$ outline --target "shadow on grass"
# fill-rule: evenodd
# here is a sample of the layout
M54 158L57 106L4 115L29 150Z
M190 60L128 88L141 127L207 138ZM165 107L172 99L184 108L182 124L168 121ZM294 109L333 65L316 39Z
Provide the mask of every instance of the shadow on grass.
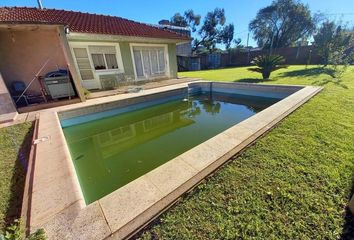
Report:
M321 67L317 67L315 68L308 68L299 70L289 71L285 72L280 75L282 77L306 77L317 76L321 74L326 74L332 77L334 77L335 73L336 72L332 69Z
M14 168L8 171L13 171L11 181L11 197L9 201L9 207L6 212L5 217L5 227L12 223L16 219L21 218L21 213L22 203L24 191L26 171L27 167L29 154L30 153L33 131L33 126L28 132L25 137L19 148L16 161Z
M336 85L345 89L349 89L348 88L345 84L344 85L340 79L336 78L335 74L335 70L333 69L321 67L315 67L317 68L312 68L297 70L285 72L280 75L280 77L306 77L317 76L321 74L325 74L331 77L327 79L317 80L311 83L312 85L316 85L323 86L329 83L332 83Z
M343 226L342 234L340 238L340 239L345 240L350 240L354 239L354 216L350 211L348 207L346 209L345 218L345 222ZM349 202L354 193L354 175L353 173L352 180L352 188L349 197L348 202Z
M346 85L342 83L342 81L338 79L333 78L331 79L325 79L313 81L311 84L315 85L324 86L328 84L329 83L333 83L333 84L343 88L346 89L348 89L348 85L347 87Z
M270 79L267 80L258 78L243 78L245 79L241 79L233 80L233 82L249 83L263 83L268 82L275 81L275 78L274 80Z

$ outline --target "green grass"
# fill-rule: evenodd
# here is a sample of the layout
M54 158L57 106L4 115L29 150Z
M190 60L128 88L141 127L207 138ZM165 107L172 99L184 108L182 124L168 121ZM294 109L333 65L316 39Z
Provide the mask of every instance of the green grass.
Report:
M272 80L263 83L320 85L324 86L324 90L284 120L267 135L257 140L256 143L208 178L136 237L144 239L306 239L348 239L354 237L354 222L346 207L353 190L354 152L354 67L349 68L340 81L335 81L318 67L291 66L287 69L280 70L272 74ZM202 78L217 81L237 81L260 82L260 74L248 72L246 68L232 68L227 69L180 73L181 76Z
M26 123L0 129L0 232L5 226L9 224L15 219L19 217L20 210L22 202L25 172L24 169L29 153L32 134L32 123Z

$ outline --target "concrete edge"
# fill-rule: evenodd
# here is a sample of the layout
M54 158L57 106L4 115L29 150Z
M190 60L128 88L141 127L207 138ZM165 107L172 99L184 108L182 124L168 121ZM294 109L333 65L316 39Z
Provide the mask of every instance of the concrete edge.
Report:
M66 143L65 137L63 132L62 130L60 131L61 139L61 143L63 144L64 148L65 155L69 157L65 158L66 161L70 169L70 173L72 173L67 177L70 178L71 178L72 183L77 191L75 191L75 193L80 200L81 198L82 202L80 203L80 207L83 208L87 205L84 202L84 198L79 181L78 176L77 176L74 164L71 158L70 151L67 144ZM55 116L57 127L61 129L61 127L59 118L57 113L55 113Z
M41 113L38 124L37 139L49 137L46 141L33 145L35 152L35 159L33 166L30 170L31 180L28 190L28 197L31 199L30 206L27 211L27 220L30 233L43 225L43 224L73 205L74 203L80 210L86 206L79 182L76 173L64 135L61 129L58 117L54 111L50 113ZM52 176L61 171L66 173L64 175L52 180ZM45 131L49 125L52 130L51 132ZM55 169L51 164L63 168L61 169ZM56 162L54 162L48 159L53 158ZM40 185L41 191L37 190ZM59 203L54 207L52 206L56 203ZM48 171L44 174L44 170ZM38 210L45 210L44 212Z
M39 119L38 119L33 122L33 133L30 152L29 157L27 164L26 174L25 181L21 211L21 218L25 225L26 229L26 235L29 234L30 228L30 224L31 200L34 176L34 171L36 155L36 145L33 145L34 140L38 138L38 131Z
M171 86L170 85L171 89L163 89L159 91L153 91L155 89L150 89L151 91L145 91L137 93L134 93L130 96L125 97L125 96L120 97L119 95L104 97L102 99L92 102L92 99L87 101L84 105L82 104L68 108L60 109L57 111L59 115L60 120L64 120L79 117L83 115L92 114L103 111L108 111L115 108L120 107L125 107L118 104L119 102L129 100L129 102L135 102L148 96L150 97L157 96L169 92L177 91L181 89L185 88L189 86L195 86L199 87L200 85L213 83L215 85L223 85L240 86L242 91L245 88L251 88L251 90L259 90L263 88L270 91L278 89L285 89L292 94L292 93L300 90L307 86L301 85L281 85L261 84L251 83L217 82L194 80L194 81L182 83L177 85ZM104 101L109 98L112 101ZM111 105L109 106L103 106L105 105Z

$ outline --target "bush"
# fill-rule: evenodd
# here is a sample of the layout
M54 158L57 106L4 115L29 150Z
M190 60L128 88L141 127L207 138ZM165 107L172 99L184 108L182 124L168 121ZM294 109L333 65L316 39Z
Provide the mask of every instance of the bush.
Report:
M20 220L15 220L14 223L5 229L5 233L4 234L0 233L0 240L45 240L47 239L45 233L43 229L39 229L35 232L31 234L27 237L24 236L24 231Z
M288 66L283 65L285 61L284 57L283 57L279 55L261 55L254 58L251 63L256 65L257 67L247 69L250 71L262 73L263 79L269 79L271 72L275 71L282 68L286 68Z
M85 98L88 99L90 95L91 92L87 89L86 88L82 88L82 92L83 92Z

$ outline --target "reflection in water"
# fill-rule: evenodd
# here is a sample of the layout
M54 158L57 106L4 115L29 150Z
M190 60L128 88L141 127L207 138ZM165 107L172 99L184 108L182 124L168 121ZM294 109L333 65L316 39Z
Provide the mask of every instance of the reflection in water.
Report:
M193 123L193 121L187 118L183 117L178 111L173 111L175 112L170 112L148 118L148 119L136 122L132 122L127 125L120 127L95 135L90 136L94 141L97 147L97 151L99 151L103 158L107 158L126 150L131 148L138 144L142 144L153 139L171 131L177 128L183 127Z
M147 108L126 113L74 126L63 128L85 198L86 202L90 203L98 199L133 180L217 134L262 110L277 101L273 99L228 95L218 93L202 94L190 97L187 101L177 100Z
M212 114L213 115L218 114L220 111L221 106L220 102L216 102L211 99L206 99L208 100L202 100L201 102L205 111L208 113Z
M182 113L184 117L190 118L194 118L198 115L200 115L201 111L200 107L199 107L197 102L196 101L192 101L188 100L188 109L186 111L182 112L180 113Z

